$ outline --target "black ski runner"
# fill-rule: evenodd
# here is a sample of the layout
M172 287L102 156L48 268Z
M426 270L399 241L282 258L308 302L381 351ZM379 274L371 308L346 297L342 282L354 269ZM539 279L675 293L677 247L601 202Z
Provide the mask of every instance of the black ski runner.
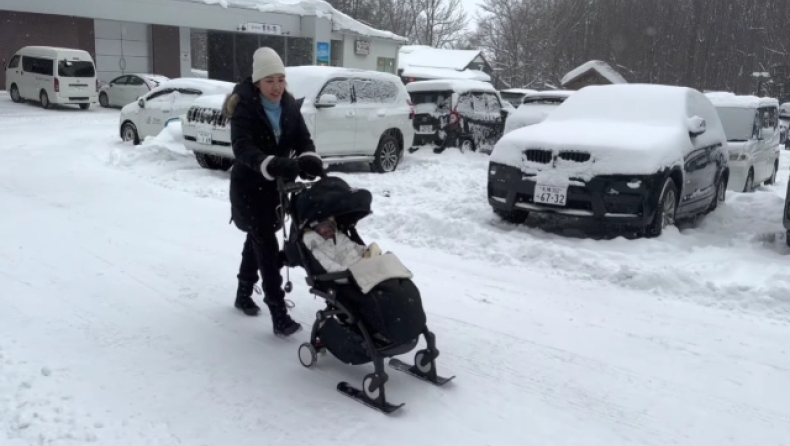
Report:
M394 369L406 373L414 377L438 386L442 386L447 383L453 380L455 376L447 378L436 375L435 372L431 374L426 374L419 371L416 366L408 364L396 358L390 358L389 365Z
M390 414L396 411L405 405L405 403L403 403L396 405L386 402L382 405L370 399L360 390L350 386L347 382L340 382L337 386L337 390L341 393L369 407L385 414Z

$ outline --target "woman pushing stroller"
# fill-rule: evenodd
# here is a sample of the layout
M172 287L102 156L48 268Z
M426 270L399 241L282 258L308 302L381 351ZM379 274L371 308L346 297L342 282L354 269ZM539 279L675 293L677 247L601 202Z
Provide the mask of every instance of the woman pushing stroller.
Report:
M280 204L276 178L281 177L286 181L294 181L297 177L310 178L323 174L323 163L316 150L300 110L303 100L297 100L286 90L285 67L279 55L271 48L265 47L257 50L253 55L252 76L237 84L223 106L223 112L230 119L232 148L235 158L230 181L231 219L239 229L247 234L242 253L235 307L253 317L261 310L251 297L260 272L265 303L271 314L274 334L289 337L302 327L288 315L281 272L282 262L276 232L282 225L276 209Z

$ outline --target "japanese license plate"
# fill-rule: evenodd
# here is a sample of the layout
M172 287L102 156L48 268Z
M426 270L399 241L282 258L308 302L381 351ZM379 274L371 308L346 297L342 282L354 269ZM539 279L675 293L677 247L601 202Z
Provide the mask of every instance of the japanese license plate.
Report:
M196 139L198 143L206 145L211 145L212 143L212 136L210 132L200 131L198 131L197 134Z
M420 133L433 133L434 131L433 126L431 125L421 125L420 128Z
M560 206L566 206L567 198L567 187L554 186L536 185L534 191L533 202L536 204L546 204Z

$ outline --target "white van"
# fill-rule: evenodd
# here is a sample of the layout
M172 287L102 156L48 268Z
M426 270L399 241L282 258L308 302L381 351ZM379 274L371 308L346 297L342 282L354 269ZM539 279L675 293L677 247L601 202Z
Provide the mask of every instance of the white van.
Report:
M39 101L44 108L51 108L56 104L77 104L83 110L88 109L90 105L98 102L98 83L94 61L89 53L83 50L53 47L28 46L19 50L11 59L6 69L6 89L14 102L20 103L28 100Z

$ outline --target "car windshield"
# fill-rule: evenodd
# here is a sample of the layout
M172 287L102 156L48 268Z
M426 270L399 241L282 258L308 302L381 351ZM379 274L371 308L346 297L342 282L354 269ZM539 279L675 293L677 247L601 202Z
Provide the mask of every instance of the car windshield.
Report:
M717 107L717 112L721 121L728 141L736 142L737 141L748 141L753 135L755 119L755 109L736 107Z
M517 106L521 101L525 94L521 93L507 92L501 92L500 94L502 99L511 103L512 104Z
M58 62L58 76L63 77L71 77L86 78L95 77L96 73L93 63L88 61L73 61L63 60Z

